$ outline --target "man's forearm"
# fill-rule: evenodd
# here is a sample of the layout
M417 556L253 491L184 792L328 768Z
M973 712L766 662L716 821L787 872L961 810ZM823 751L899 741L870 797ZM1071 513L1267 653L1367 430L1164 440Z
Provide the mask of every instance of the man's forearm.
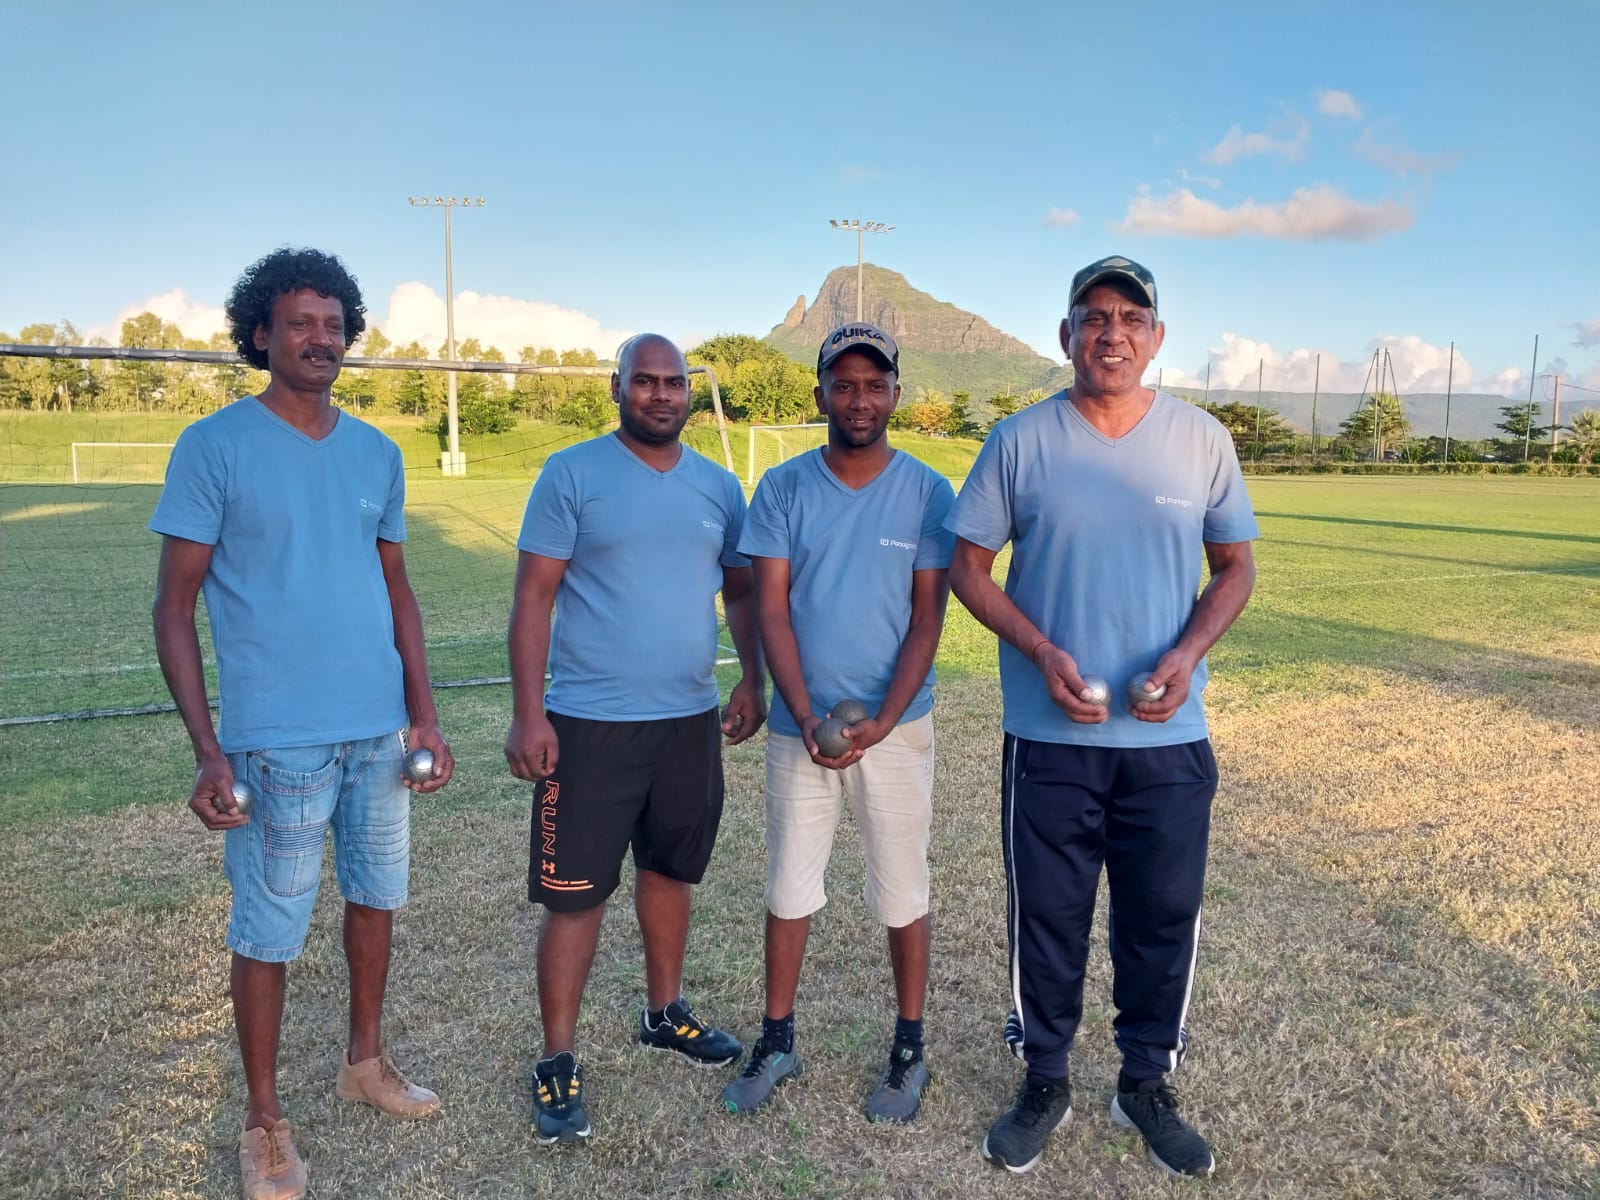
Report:
M154 631L158 660L168 687L191 740L196 761L221 755L211 714L206 690L202 656L192 611L186 615L158 611L154 618Z
M427 661L421 613L413 590L407 586L391 588L390 592L395 644L402 662L405 697L411 726L437 725L438 718Z
M1253 591L1255 571L1252 563L1232 564L1213 574L1198 600L1176 648L1190 661L1197 664L1231 626L1245 608Z

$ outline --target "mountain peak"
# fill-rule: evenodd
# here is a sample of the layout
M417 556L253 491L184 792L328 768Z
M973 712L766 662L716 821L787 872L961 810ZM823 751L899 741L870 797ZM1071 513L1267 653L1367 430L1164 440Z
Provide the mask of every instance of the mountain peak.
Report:
M980 317L913 287L902 274L871 264L861 266L862 318L891 334L901 349L901 378L908 396L923 388L950 392L963 391L982 399L999 392L1063 386L1062 368ZM828 273L809 307L803 295L765 338L800 363L814 364L817 348L836 327L856 319L857 273L854 266L843 266Z

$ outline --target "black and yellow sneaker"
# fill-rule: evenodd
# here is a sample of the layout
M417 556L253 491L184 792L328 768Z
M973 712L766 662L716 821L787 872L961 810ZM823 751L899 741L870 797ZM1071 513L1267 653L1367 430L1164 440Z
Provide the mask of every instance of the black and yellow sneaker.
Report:
M588 1140L592 1133L582 1100L582 1072L571 1051L566 1051L538 1062L534 1068L533 1081L534 1098L533 1121L538 1142L543 1145L569 1144Z
M693 1064L704 1066L720 1066L736 1061L742 1055L742 1044L734 1037L701 1021L686 1001L678 999L668 1005L659 1024L652 1024L648 1010L641 1012L638 1035L640 1044L649 1049L676 1053Z

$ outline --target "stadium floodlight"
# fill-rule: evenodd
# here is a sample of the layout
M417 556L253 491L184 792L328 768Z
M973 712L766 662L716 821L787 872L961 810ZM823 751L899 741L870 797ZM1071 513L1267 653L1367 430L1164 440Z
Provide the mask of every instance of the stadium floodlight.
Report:
M863 320L863 240L866 233L886 234L894 229L894 225L887 225L881 222L863 221L856 219L830 219L829 224L833 229L856 232L858 241L857 292L856 321Z
M408 197L408 204L414 207L443 207L445 214L445 230L447 353L451 361L456 360L457 354L453 317L453 281L451 239L451 210L455 207L483 207L486 201L481 195L474 200L468 196ZM460 449L456 373L452 370L448 374L447 409L447 450L441 453L441 472L446 475L466 475L465 458Z

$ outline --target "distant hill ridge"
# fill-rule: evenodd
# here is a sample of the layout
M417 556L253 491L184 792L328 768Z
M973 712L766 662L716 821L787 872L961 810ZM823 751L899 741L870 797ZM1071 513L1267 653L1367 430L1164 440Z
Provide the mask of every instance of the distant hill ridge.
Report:
M997 393L1059 388L1071 380L1071 368L1061 366L970 312L916 289L901 274L867 263L862 267L863 318L894 336L901 350L901 379L910 395L920 388L969 393L978 403ZM849 266L830 271L810 305L802 294L765 340L804 365L814 365L818 346L833 329L856 318L856 268Z

